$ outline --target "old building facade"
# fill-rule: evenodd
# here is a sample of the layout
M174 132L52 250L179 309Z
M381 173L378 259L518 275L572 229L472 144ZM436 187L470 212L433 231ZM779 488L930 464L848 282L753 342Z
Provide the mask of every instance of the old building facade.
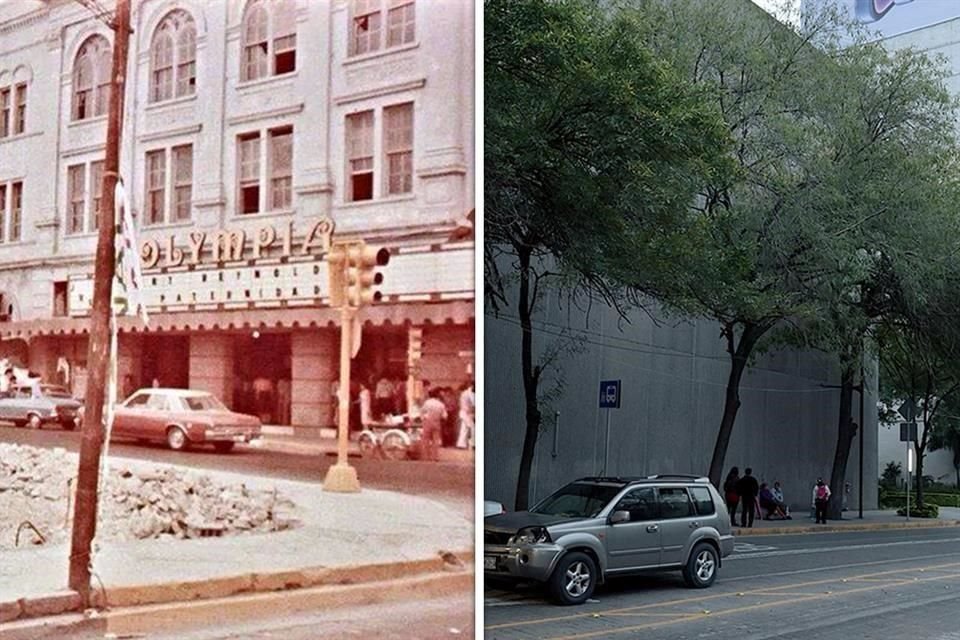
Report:
M244 408L254 386L271 389L271 401L254 409L269 423L313 427L331 424L338 363L339 316L330 306L324 255L331 237L361 239L390 249L381 304L363 310L363 341L354 367L360 377L406 380L411 372L435 385L456 386L473 374L474 8L468 0L328 0L140 0L133 3L120 171L140 236L150 325L128 317L120 322L120 375L122 392L156 383L211 390L233 407ZM59 379L83 394L93 269L105 145L112 30L76 1L26 2L0 8L0 332L4 351L48 379Z

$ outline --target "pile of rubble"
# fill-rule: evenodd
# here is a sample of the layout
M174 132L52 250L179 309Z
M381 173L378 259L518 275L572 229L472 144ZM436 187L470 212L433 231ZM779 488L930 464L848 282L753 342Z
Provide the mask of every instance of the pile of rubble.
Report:
M273 532L293 527L296 523L291 517L296 505L276 492L254 491L242 485L219 484L208 476L169 467L138 471L121 467L110 468L100 500L98 539L119 541L153 538L183 539L253 532ZM61 449L49 450L0 442L0 515L0 549L69 540L72 501L77 465L76 456Z

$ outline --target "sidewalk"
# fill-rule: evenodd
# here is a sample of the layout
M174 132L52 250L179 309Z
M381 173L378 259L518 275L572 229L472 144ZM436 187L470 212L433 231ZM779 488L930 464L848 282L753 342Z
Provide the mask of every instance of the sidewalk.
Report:
M908 522L904 516L898 516L895 510L865 510L863 520L859 519L857 510L844 512L842 520L828 520L827 524L816 524L807 512L793 514L793 520L755 520L753 528L733 527L736 536L759 535L777 535L822 532L876 530L890 529L939 527L960 525L960 509L951 507L940 507L938 519L911 518ZM738 524L740 515L738 510L736 518Z
M336 430L331 428L304 430L298 430L291 427L263 426L261 438L248 446L268 451L298 455L326 455L335 456L337 452ZM444 463L471 465L475 463L475 449L439 448L439 462ZM362 456L356 441L350 441L347 453L352 457Z
M242 483L253 489L276 490L298 504L295 512L282 515L300 520L300 527L276 533L184 540L151 540L104 544L94 558L94 586L103 586L99 601L113 607L217 598L243 593L359 583L413 576L445 570L450 566L469 571L472 564L473 522L433 500L404 494L366 489L357 494L324 493L320 485L217 472L207 473L220 483ZM69 543L53 546L0 551L0 637L4 637L4 623L19 618L56 614L77 608L78 596L67 590ZM123 460L125 467L150 469L161 465L141 461Z

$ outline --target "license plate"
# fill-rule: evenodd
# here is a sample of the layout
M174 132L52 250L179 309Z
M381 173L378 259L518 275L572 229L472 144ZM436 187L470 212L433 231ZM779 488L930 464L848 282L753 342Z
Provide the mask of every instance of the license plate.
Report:
M497 563L497 556L484 556L484 571L495 571Z

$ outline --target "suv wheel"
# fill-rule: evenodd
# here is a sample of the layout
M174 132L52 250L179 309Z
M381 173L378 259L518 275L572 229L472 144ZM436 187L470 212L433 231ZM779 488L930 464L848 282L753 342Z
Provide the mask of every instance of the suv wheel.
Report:
M718 563L718 555L714 547L708 543L701 542L694 547L682 571L684 580L687 586L694 588L705 588L711 586L716 578Z
M562 557L558 563L550 579L549 585L552 597L560 604L565 605L582 604L593 594L598 575L598 569L593 559L587 554L580 552L572 552Z

